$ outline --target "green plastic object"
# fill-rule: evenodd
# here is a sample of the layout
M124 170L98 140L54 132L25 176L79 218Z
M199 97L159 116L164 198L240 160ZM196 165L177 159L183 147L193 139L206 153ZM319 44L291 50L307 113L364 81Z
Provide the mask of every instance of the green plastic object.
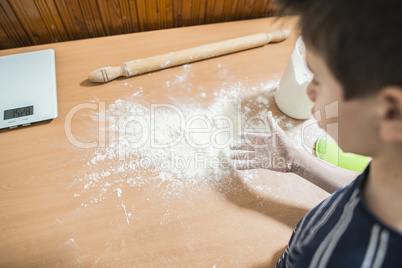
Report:
M339 147L333 138L326 134L323 134L316 143L316 156L321 159L332 164L346 169L355 171L359 172L363 172L368 165L370 161L370 157L349 153L343 152Z

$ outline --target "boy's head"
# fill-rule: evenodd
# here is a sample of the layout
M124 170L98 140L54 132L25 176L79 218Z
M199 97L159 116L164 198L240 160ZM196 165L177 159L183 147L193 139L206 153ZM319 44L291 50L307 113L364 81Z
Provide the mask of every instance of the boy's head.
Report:
M398 0L384 0L380 1L365 0L281 0L300 16L301 33L306 46L323 57L332 73L343 86L345 99L359 98L372 93L377 93L381 87L391 85L397 85L402 86L402 36L401 32L402 18L402 2Z
M340 133L338 138L341 148L347 151L374 156L380 151L382 146L388 143L401 146L402 140L402 36L400 27L402 23L402 3L398 0L385 0L379 1L365 0L281 0L285 12L300 15L301 34L306 45L307 55L307 62L315 77L308 89L308 94L316 104L314 109L324 111L336 106L329 104L337 102L338 111L332 111L338 113L339 129L333 131L326 129L331 134ZM323 123L329 117L322 114L321 127L330 127L330 121Z

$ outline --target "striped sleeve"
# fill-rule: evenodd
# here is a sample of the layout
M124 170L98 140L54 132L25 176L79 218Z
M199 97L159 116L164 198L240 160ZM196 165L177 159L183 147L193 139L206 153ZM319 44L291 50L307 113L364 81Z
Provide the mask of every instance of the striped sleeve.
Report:
M367 176L367 171L349 185L338 191L325 200L315 208L305 215L296 227L287 246L276 267L309 267L313 268L320 267L397 267L402 264L402 234L388 227L378 220L367 208L362 197L361 186Z

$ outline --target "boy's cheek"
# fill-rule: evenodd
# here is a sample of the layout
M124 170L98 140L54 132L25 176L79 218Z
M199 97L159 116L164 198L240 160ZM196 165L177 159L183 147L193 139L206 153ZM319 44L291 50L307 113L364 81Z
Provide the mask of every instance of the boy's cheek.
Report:
M309 86L307 89L307 94L309 98L312 102L316 102L317 98L317 94L316 90L314 90L312 86Z
M390 121L381 123L380 126L380 136L383 142L388 143L402 143L402 123L398 121L394 120L396 121Z

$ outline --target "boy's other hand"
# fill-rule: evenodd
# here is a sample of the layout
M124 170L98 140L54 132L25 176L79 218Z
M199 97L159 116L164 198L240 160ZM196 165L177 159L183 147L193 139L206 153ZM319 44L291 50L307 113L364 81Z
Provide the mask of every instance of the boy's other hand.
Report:
M298 152L293 143L281 128L276 123L272 116L272 112L268 111L266 119L266 123L270 130L271 134L259 133L241 133L241 137L244 141L240 144L230 146L230 149L234 151L230 156L231 160L235 160L235 169L242 170L262 168L282 172L292 172L294 168L295 156Z

